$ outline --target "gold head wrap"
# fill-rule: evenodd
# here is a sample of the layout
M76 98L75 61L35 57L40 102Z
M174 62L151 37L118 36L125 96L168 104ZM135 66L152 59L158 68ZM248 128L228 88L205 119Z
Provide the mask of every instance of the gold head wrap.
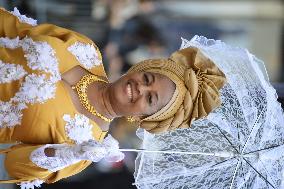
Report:
M141 127L152 133L157 133L178 128L188 128L194 119L198 119L205 116L215 108L221 104L219 93L219 89L225 84L226 80L225 76L219 68L197 48L193 47L189 47L175 52L167 59L151 59L143 61L133 66L129 69L128 73L135 72L142 72L140 71L158 73L166 76L174 82L176 87L174 94L168 104L156 113L143 119L140 124Z

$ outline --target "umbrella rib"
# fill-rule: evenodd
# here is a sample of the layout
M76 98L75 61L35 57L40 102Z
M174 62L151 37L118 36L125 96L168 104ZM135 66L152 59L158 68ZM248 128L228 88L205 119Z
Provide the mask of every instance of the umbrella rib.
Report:
M232 189L233 185L237 172L240 165L240 159L239 159L235 169L234 172L232 180L230 185L230 189Z
M217 128L225 138L233 148L237 153L239 153L238 148L237 150L233 144L222 131L218 126L216 126Z
M258 152L265 150L271 149L284 145L284 144L280 144L278 145L272 146L265 148L253 151L246 153L243 154L245 155L250 154Z
M138 177L138 175L141 171L142 167L142 163L139 163L139 169L138 167L137 178L136 176L135 181ZM144 157L144 154L142 152L141 156L141 160L139 161L143 161Z
M247 153L244 155L249 154L261 151L271 149L284 145L284 144L279 144L281 145L277 145L269 147L262 149ZM264 168L264 169L267 174L268 176L269 174L269 176L274 183L275 185L275 180L273 178L267 170L264 164L261 160L259 160Z
M265 109L263 109L258 117L257 117L256 121L255 121L250 133L249 136L246 141L241 152L241 155L243 153L247 145L249 140L251 137L255 127L257 124L261 116Z
M250 167L262 178L272 187L275 189L275 188L264 176L251 165L245 158L243 158Z
M271 175L267 170L264 164L261 160L259 160L264 168L265 171L268 176L269 174L270 179L272 180L274 185L275 185L275 179L274 181Z

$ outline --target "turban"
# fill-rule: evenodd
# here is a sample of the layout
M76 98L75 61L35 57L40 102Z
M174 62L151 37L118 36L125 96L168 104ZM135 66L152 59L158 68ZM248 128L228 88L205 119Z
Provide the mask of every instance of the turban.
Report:
M207 57L196 47L189 47L175 52L167 59L153 59L145 60L136 64L129 69L128 73L135 72L149 72L162 74L170 79L174 82L176 87L173 95L169 102L161 109L157 112L141 120L140 127L145 129L149 132L154 133L158 133L179 128L185 128L190 127L192 121L203 117L207 115L215 108L221 104L219 92L219 89L225 84L226 80L225 76L221 70Z

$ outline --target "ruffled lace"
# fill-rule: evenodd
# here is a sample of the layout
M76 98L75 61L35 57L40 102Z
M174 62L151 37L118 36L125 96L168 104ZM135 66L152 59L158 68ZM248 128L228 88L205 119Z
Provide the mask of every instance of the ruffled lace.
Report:
M24 15L20 14L19 10L15 7L14 6L14 10L10 12L12 14L18 18L20 22L29 24L33 26L36 26L37 24L37 20L36 20L32 18L30 18Z
M8 83L12 81L17 80L25 76L27 73L21 65L20 65L5 63L0 60L0 83Z
M85 116L81 114L75 114L74 118L70 118L72 117L68 114L65 114L63 117L64 121L66 121L65 130L66 131L66 135L76 143L79 144L85 141L92 140L94 140L92 129L93 125L89 123L90 120Z
M21 188L22 189L34 189L35 187L39 188L42 186L40 185L44 183L44 181L42 180L37 179L37 180L30 181L28 182L22 182L19 184Z
M108 151L108 154L103 158L107 161L112 162L118 162L124 159L125 156L124 153L120 152L119 149L119 145L118 141L114 139L111 135L108 135L104 140L103 144Z
M68 46L68 51L70 51L76 58L83 67L87 69L91 69L95 66L98 66L102 64L102 59L99 51L95 46L91 44L87 44L79 42L75 42L74 44L69 47Z

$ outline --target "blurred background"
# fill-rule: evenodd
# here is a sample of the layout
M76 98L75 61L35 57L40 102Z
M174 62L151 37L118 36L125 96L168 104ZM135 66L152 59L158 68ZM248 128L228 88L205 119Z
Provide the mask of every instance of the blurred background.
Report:
M280 0L25 0L0 0L0 5L8 10L17 7L21 13L38 20L38 23L52 23L81 33L92 39L99 47L103 55L104 64L109 76L110 81L114 81L132 65L142 60L149 58L166 57L180 47L181 37L190 39L195 35L202 35L208 38L219 39L232 45L246 48L251 52L264 61L270 80L277 89L280 101L284 102L284 3ZM92 189L130 189L136 187L132 185L134 181L133 176L136 153L127 153L124 161L113 164L102 162L93 165L81 173L52 185L45 185L41 188L56 189L73 189L77 188ZM118 119L113 122L111 134L120 141L121 148L139 148L140 141L135 134L136 126L123 119ZM13 188L15 185L0 185L0 189ZM0 175L2 179L6 177L2 167Z

